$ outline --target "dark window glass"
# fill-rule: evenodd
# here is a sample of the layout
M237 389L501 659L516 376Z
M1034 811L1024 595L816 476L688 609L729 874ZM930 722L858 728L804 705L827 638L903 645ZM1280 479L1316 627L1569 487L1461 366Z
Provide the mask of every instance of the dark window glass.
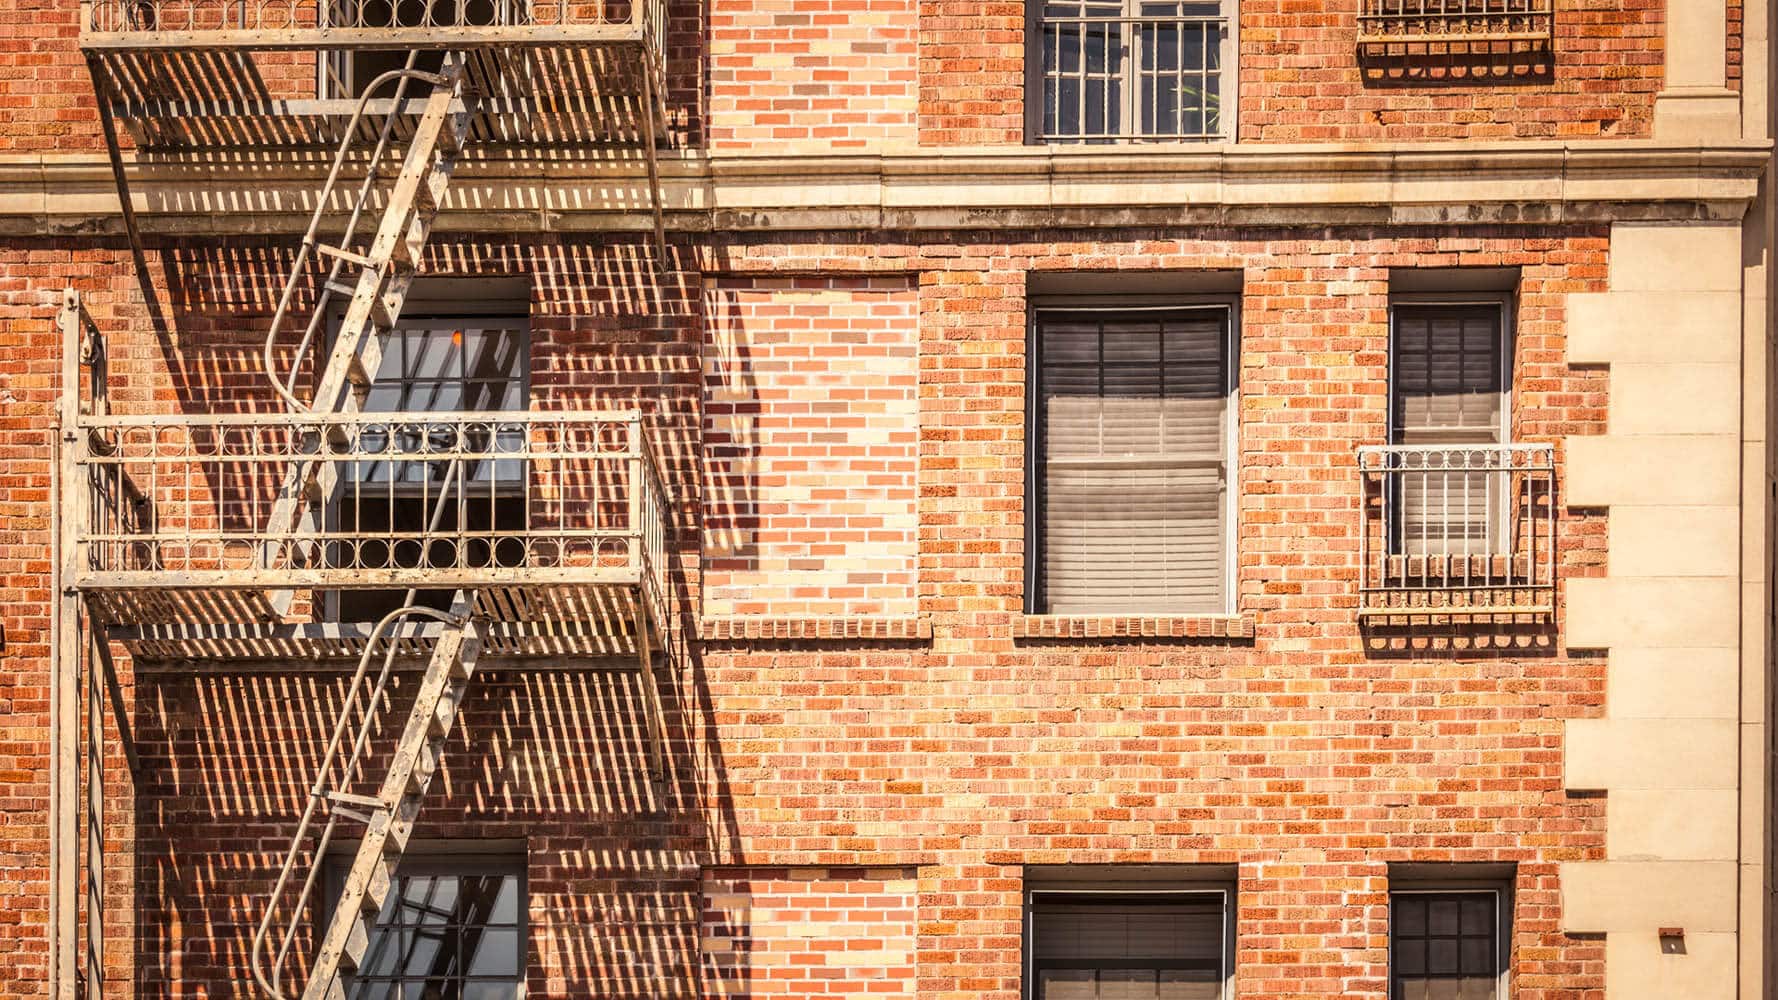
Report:
M355 1000L516 1000L521 995L526 961L526 908L523 876L517 866L467 863L426 865L398 876L389 898L375 920L363 968L345 978L347 996Z
M1224 980L1225 902L1222 893L1098 893L1034 892L1031 899L1031 997L1040 1000L1219 1000Z
M1142 313L1043 311L1038 314L1035 457L1037 502L1034 506L1039 595L1034 610L1046 613L1220 612L1226 606L1226 461L1229 391L1226 349L1229 314L1224 308Z
M326 515L328 533L363 537L360 541L330 543L325 554L332 565L384 568L518 566L525 560L521 536L527 524L526 464L518 455L525 451L527 430L522 423L490 418L427 424L424 418L364 424L355 448L362 459L336 465L339 476ZM382 356L363 405L364 413L500 414L528 409L529 336L523 321L481 320L407 320L381 337ZM353 590L338 592L334 608L340 621L373 621L402 604L404 590ZM393 452L409 456L460 451L469 454L454 471L450 460L378 458ZM428 591L420 592L415 603L440 609L450 607L452 591Z
M1497 1000L1504 959L1500 937L1500 894L1493 890L1419 891L1396 892L1391 894L1391 995L1394 1000Z

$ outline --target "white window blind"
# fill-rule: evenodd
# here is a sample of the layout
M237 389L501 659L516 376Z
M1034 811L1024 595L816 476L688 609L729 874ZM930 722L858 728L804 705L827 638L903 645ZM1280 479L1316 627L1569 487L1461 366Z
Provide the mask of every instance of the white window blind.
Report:
M1219 308L1142 313L1041 310L1037 319L1040 524L1038 528L1041 592L1037 610L1049 613L1213 613L1226 609L1226 462L1229 397L1226 351L1228 310Z

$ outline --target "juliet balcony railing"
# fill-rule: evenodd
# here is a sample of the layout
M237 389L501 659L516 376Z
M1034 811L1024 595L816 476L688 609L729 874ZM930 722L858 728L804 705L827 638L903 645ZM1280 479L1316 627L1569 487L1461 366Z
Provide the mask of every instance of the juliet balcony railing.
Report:
M1361 0L1359 39L1360 45L1445 41L1549 41L1553 35L1554 0Z
M77 586L99 595L116 624L191 623L266 614L269 593L298 591L318 594L390 589L473 590L503 619L573 620L620 604L659 616L665 596L666 493L644 421L637 411L499 413L401 413L319 417L312 414L176 417L94 417L64 444L73 448L76 477L90 492L76 531ZM314 483L298 516L282 527L267 524L287 483Z
M1364 529L1361 535L1360 616L1547 615L1554 613L1557 528L1554 451L1547 443L1498 445L1374 446L1359 449L1359 466L1364 485Z

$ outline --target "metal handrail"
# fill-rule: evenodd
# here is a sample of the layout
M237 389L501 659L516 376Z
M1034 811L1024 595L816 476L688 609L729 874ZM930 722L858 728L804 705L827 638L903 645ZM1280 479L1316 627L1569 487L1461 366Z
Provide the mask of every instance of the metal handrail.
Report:
M357 229L380 173L408 86L413 80L438 84L440 77L413 68L419 53L411 50L403 67L378 75L365 88L346 127L282 291L266 336L263 357L266 372L274 389L292 411L304 412L310 407L293 393L304 356L315 343L319 332L330 317L331 290L345 268L346 260L335 257L316 297L307 326L293 354L294 359L288 375L278 376L275 350L280 330L317 245L317 235L328 211L333 193L369 103L377 91L392 81L396 83L391 112L385 115L346 223L344 235L336 245L348 249L357 237Z
M109 416L95 419L76 446L75 461L94 485L93 523L82 529L77 553L91 586L141 586L155 577L200 586L244 586L280 574L301 574L306 586L388 586L387 581L505 579L614 580L613 573L658 575L664 565L667 491L639 410L428 413L285 414L163 418ZM448 499L459 517L442 531L325 516L313 525L266 523L288 469L295 463L317 463L343 503L418 502L429 511L451 485L442 481L446 466L463 469L461 486ZM490 503L523 515L516 521L495 522ZM354 577L384 570L381 584ZM664 579L649 584L664 592Z
M269 976L266 970L266 939L297 863L300 846L308 836L321 804L328 801L331 792L341 791L360 762L369 740L374 706L385 697L400 643L386 642L386 652L351 744L351 753L342 766L336 767L336 760L371 659L393 622L412 616L429 617L452 626L462 626L466 619L429 607L407 603L383 616L372 630L347 688L346 697L291 843L268 903L254 934L250 950L251 970L256 982L274 1000L290 1000L282 990L282 976L305 907L314 894L322 867L319 861L325 856L343 813L330 807L313 853L317 863L310 866L270 964ZM331 779L336 771L340 777L337 788Z

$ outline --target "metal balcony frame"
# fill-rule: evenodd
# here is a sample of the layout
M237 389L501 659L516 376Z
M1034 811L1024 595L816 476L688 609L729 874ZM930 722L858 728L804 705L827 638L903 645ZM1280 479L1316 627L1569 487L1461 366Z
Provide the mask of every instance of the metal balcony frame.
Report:
M1555 613L1560 508L1556 498L1555 445L1519 442L1515 444L1365 446L1359 449L1356 464L1362 481L1358 591L1360 621L1385 618L1550 616ZM1481 516L1501 523L1490 527L1484 552L1406 553L1394 541L1392 520L1405 512L1392 509L1391 497L1401 486L1393 480L1414 474L1448 476L1452 474L1502 476L1508 481L1493 501L1503 505L1499 511L1483 508ZM1522 488L1529 512L1520 517L1514 507Z

